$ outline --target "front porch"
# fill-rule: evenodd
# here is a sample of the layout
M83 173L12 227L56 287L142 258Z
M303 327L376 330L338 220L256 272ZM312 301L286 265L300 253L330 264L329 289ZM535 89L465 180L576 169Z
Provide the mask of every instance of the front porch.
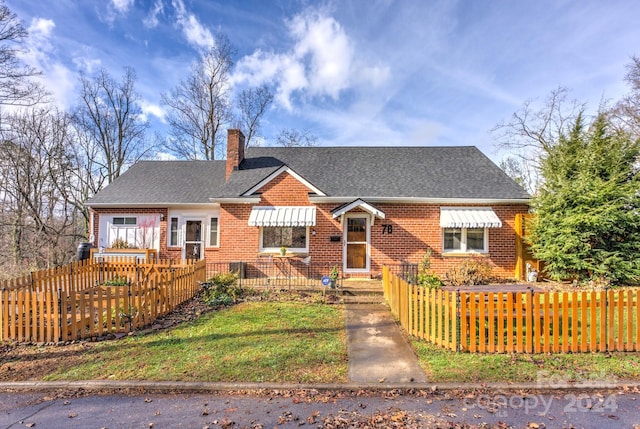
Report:
M260 291L277 290L313 293L320 292L339 295L346 302L369 302L380 303L383 299L383 291L381 278L346 277L340 268L340 264L305 263L303 259L258 258L258 260L249 262L243 261L237 261L225 263L217 262L207 262L207 278L219 273L236 272L238 276L238 284L242 287L252 288ZM406 274L402 277L411 280L410 275L418 266L402 264L390 268L399 275ZM338 268L339 275L336 284L336 289L322 284L323 277L328 276L334 267Z

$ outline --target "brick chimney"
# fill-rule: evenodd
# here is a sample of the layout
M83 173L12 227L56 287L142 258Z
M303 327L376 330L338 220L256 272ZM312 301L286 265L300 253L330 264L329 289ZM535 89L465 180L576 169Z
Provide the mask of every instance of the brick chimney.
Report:
M244 158L244 151L245 137L239 129L229 129L228 132L227 151L226 166L226 177L227 181L233 170L238 170L240 164Z

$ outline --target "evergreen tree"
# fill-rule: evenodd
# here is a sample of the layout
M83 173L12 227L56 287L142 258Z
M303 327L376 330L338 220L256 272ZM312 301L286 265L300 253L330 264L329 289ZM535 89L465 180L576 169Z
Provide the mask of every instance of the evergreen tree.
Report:
M640 142L623 132L610 130L608 119L601 113L589 127L585 127L582 115L578 116L568 135L561 136L542 161L543 186L533 200L533 207L537 215L532 223L530 241L535 256L546 263L546 272L553 279L597 280L618 283L636 282L640 280L640 192L638 170L638 157L640 153Z

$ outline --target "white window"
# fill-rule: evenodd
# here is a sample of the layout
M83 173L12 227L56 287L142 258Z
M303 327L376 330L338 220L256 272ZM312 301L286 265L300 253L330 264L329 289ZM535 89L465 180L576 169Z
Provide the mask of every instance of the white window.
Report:
M443 253L488 253L487 238L487 228L443 228Z
M138 230L137 225L137 217L129 217L119 216L111 218L111 224L109 230L107 247L111 247L118 241L123 241L128 243L129 247L138 247L137 238L137 234Z
M210 219L209 240L209 246L212 247L218 247L219 245L219 222L217 217L211 217Z
M178 217L172 217L170 218L169 235L169 246L178 246L179 222L179 221Z
M286 247L289 251L303 253L308 252L308 227L289 226L287 227L262 227L260 230L260 250L263 252L278 252L282 246Z
M137 224L137 218L135 217L114 217L112 223L114 225L131 225L136 226Z

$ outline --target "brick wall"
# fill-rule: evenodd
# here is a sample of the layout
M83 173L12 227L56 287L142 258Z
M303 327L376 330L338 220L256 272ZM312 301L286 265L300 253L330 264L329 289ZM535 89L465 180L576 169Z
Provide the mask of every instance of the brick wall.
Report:
M374 204L386 214L386 219L376 219L370 234L371 275L378 275L383 264L396 264L402 261L419 263L428 247L432 252L432 267L435 272L442 275L467 257L442 255L442 230L439 225L440 204ZM205 258L212 262L255 261L259 250L259 228L247 225L252 206L247 204L223 204L220 209L220 248L205 248ZM515 266L515 239L514 222L516 213L528 213L528 205L492 205L493 209L502 222L502 228L489 228L489 253L479 257L492 265L494 274L504 278L513 278ZM309 248L313 263L342 265L343 234L340 219L333 219L330 211L340 204L318 204L315 230L317 235L309 235ZM261 205L286 206L299 206L310 205L307 188L289 174L284 173L267 184L261 191ZM94 236L98 237L99 216L116 213L147 214L164 214L165 220L160 222L160 258L180 259L182 250L179 246L167 249L167 209L149 209L97 209L93 210L94 222ZM390 225L393 232L383 234L383 225ZM330 242L330 236L340 236L340 242Z
M306 206L310 205L308 194L310 190L289 173L282 173L259 190L261 193L261 201L259 205L270 206Z
M370 233L371 275L378 275L383 264L396 264L402 261L419 263L428 247L432 250L432 269L441 275L468 257L442 255L442 230L439 225L441 204L374 204L386 214L386 219L376 219ZM259 249L259 228L246 225L251 209L249 205L224 205L221 209L221 245L219 255L219 261L247 260L254 261ZM493 205L493 209L502 222L502 228L488 228L489 253L479 257L492 265L494 274L508 279L514 277L515 261L515 240L514 221L516 213L528 213L528 205ZM342 265L343 237L340 219L333 219L330 211L340 204L318 204L315 230L317 235L309 235L309 252L314 263ZM310 205L307 188L290 175L282 174L261 189L261 205L285 206ZM392 232L383 234L383 225L390 225ZM330 236L340 236L340 242L330 241Z

